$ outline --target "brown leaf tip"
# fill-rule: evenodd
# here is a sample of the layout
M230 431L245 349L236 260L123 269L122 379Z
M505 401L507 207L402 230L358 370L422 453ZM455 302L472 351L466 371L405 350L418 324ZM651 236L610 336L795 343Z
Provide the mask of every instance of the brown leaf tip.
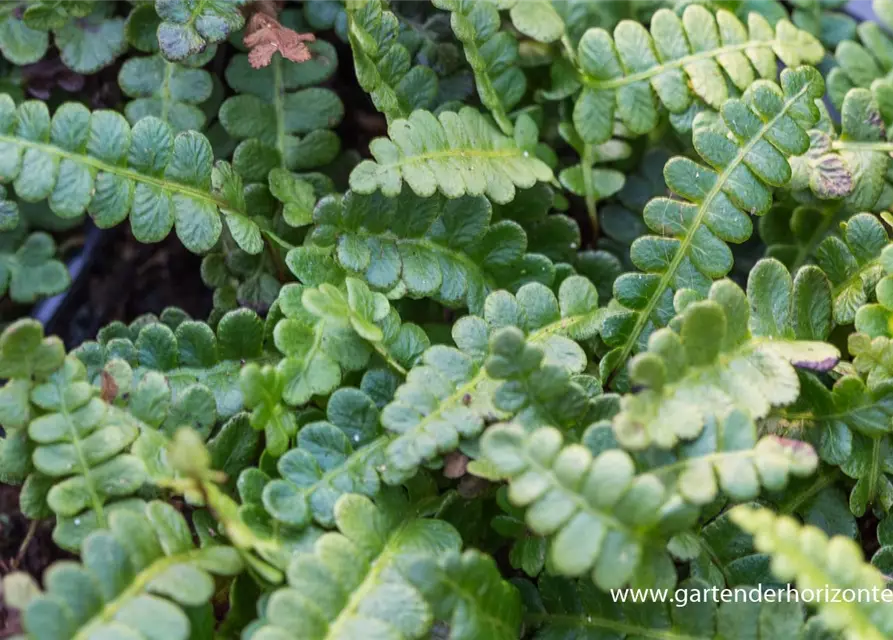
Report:
M244 43L250 50L248 57L250 65L256 69L264 67L270 64L274 53L279 52L284 58L298 63L310 60L311 53L305 42L316 41L313 33L298 33L293 30L283 26L274 18L264 13L258 12L253 15L249 21L244 39Z

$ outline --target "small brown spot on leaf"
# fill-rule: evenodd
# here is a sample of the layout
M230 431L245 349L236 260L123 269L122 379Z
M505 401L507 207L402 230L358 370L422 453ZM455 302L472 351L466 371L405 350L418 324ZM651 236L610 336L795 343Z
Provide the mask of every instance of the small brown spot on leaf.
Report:
M101 371L101 398L107 403L113 403L118 394L119 388L112 375L105 371Z

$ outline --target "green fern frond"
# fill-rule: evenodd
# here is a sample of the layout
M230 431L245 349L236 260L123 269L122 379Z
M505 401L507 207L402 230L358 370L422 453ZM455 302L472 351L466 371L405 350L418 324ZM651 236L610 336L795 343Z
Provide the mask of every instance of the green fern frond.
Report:
M94 532L86 538L80 550L82 564L66 561L55 564L43 575L46 592L31 599L21 614L27 637L35 640L68 639L163 637L170 640L185 640L213 633L214 623L211 601L216 592L213 575L232 576L242 571L242 560L234 548L218 545L196 548L187 522L173 506L155 500L141 508L113 513L106 530Z
M57 259L57 246L51 235L43 232L28 233L24 226L20 225L9 232L0 232L0 300L7 296L15 303L32 303L41 298L58 294L69 288L71 281L66 265Z
M30 461L18 461L12 472L19 477L29 474L24 491L34 493L35 507L46 515L44 504L58 517L53 540L63 548L74 550L91 530L107 527L109 514L114 510L129 508L133 501L128 500L148 478L142 461L127 452L144 425L127 413L106 403L100 396L100 390L89 383L84 365L73 355L66 356L58 338L44 338L42 326L34 320L22 319L8 326L0 336L0 377L9 379L0 391L4 406L0 415L4 427L13 431L11 442L4 443L4 450L11 445L29 457Z
M507 3L490 0L432 0L435 6L451 13L451 27L457 38L462 42L466 58L472 69L481 103L490 111L497 124L504 134L511 135L514 128L507 112L516 106L526 91L526 78L519 65L518 43L512 34L502 30L499 12Z
M343 372L356 371L365 368L373 352L396 371L402 374L413 365L430 343L424 331L415 324L401 322L399 315L383 294L372 292L363 281L347 277L342 288L324 282L316 288L295 284L284 286L279 299L279 306L285 317L275 325L274 344L286 357L277 366L284 383L282 398L291 406L305 404L313 395L328 394L340 384Z
M203 0L199 3L188 0L155 0L155 9L161 21L158 27L157 36L162 54L169 60L179 61L204 50L210 44L224 41L231 32L241 29L244 24L244 19L239 9L245 0Z
M834 318L835 324L849 324L855 321L859 313L871 315L872 311L863 312L872 291L878 284L884 274L884 255L888 254L886 248L890 242L888 234L882 223L875 216L865 213L854 216L841 226L841 237L832 236L825 239L816 250L816 262L832 283ZM888 259L890 266L893 271L893 260Z
M124 113L131 125L148 116L154 116L169 124L174 132L203 129L206 119L205 114L197 105L209 99L213 88L211 76L206 70L192 67L185 62L179 64L167 61L159 53L151 56L131 58L124 62L118 74L118 83L124 93L132 99L125 107ZM207 60L198 60L197 66L202 66Z
M823 342L831 328L830 286L824 275L814 267L801 270L793 282L785 268L775 260L762 260L750 273L747 295L728 279L714 283L706 301L692 302L674 322L674 328L659 329L650 336L648 350L632 359L629 368L631 381L645 390L623 396L620 414L613 420L617 437L624 447L640 448L652 443L662 447L672 447L678 440L697 437L709 416L722 416L735 407L754 420L766 416L772 406L791 404L800 392L795 366L822 371L830 370L841 356L836 348Z
M857 516L863 515L868 505L875 504L886 511L893 507L893 483L887 475L893 473L893 445L890 440L891 426L893 422L893 383L885 381L870 388L857 376L848 375L838 380L830 391L814 376L801 374L801 398L783 414L787 420L807 425L801 436L815 444L822 459L827 463L838 466L843 473L857 481L850 493L850 509Z
M371 97L377 109L383 113L389 122L399 118L406 118L416 109L427 109L431 107L438 93L438 81L436 73L430 68L419 64L414 65L409 51L398 39L400 24L394 13L385 9L381 0L352 0L347 3L348 32L358 81L360 85Z
M507 137L494 128L480 112L470 107L464 107L457 113L446 111L437 116L427 111L416 110L406 119L393 120L388 127L389 138L376 138L370 144L370 151L375 160L363 160L350 174L350 188L357 193L366 194L379 190L388 197L399 196L404 180L417 195L428 197L439 191L449 199L465 195L486 195L495 203L505 203L514 199L516 188L530 188L538 181L547 182L553 179L552 170L533 154L537 136L535 124L526 115L521 116L513 138ZM487 5L484 1L474 6Z
M475 640L481 638L492 640L515 640L520 637L521 619L521 603L517 589L503 579L492 557L475 550L468 550L462 554L452 552L443 557L427 556L413 563L406 573L408 579L425 596L437 619L446 621L449 626L451 640Z
M573 122L585 142L595 144L607 141L612 136L615 114L632 133L642 135L658 126L658 103L672 113L683 113L689 108L695 96L717 111L730 99L725 76L741 91L749 88L759 77L771 79L776 77L776 55L789 67L820 62L825 50L813 36L796 28L786 20L779 21L774 28L758 13L749 14L747 28L731 13L722 9L715 14L696 4L686 8L681 19L670 10L659 10L651 19L651 33L639 23L625 20L616 27L613 38L603 29L589 29L581 39L576 52L582 90L574 105Z
M239 484L260 500L242 500L263 507L272 519L285 526L303 530L312 520L325 529L334 526L334 504L345 492L374 497L380 489L379 477L386 440L380 437L379 412L369 396L357 389L345 387L333 393L327 405L327 420L317 420L302 426L295 447L287 451L276 462L277 477L272 478L258 476L259 469L248 469L242 473Z
M582 372L586 365L586 355L574 339L585 340L596 334L600 316L595 288L584 277L572 276L562 283L557 297L544 286L534 283L523 286L514 297L501 290L490 295L484 305L483 317L465 316L453 326L453 338L458 348L436 345L424 352L419 363L408 372L405 383L397 389L394 400L382 410L381 424L395 435L386 450L388 467L403 473L411 473L421 465L457 448L461 441L478 437L487 421L521 412L526 413L525 424L542 424L555 415L581 415L585 412L587 393L570 375ZM514 353L519 349L525 354L522 362L512 361L507 351ZM541 389L535 388L540 381L546 385Z
M258 637L304 640L311 638L386 637L396 640L412 640L424 637L434 622L433 613L423 597L401 574L400 568L409 563L414 556L439 556L459 549L461 540L457 532L445 521L415 518L405 512L399 499L386 506L375 506L368 498L348 493L337 500L334 515L339 532L326 534L319 538L311 551L295 554L287 571L288 586L274 592L267 603L263 623L257 631Z
M783 186L792 178L787 158L806 151L810 142L806 132L820 117L814 102L824 92L821 76L812 68L785 69L780 77L783 90L767 80L752 84L742 98L726 101L721 117L702 114L697 118L693 144L712 169L682 157L672 158L663 170L669 189L686 199L654 198L645 207L644 218L649 228L661 235L639 237L631 246L631 260L642 272L621 275L614 283L614 308L606 317L603 329L604 341L616 351L605 359L611 371L621 367L632 353L643 348L650 332L667 324L673 315L672 300L674 291L687 287L705 295L712 281L727 274L732 268L732 254L727 242L742 242L749 238L753 227L748 214L764 215L772 205L772 186Z
M331 196L321 199L313 213L314 225L309 234L309 242L289 253L289 264L297 264L299 255L314 254L322 247L346 273L358 275L374 289L386 293L389 298L431 298L449 307L467 307L474 313L480 312L487 294L498 288L516 288L533 279L552 285L555 268L544 256L527 253L528 235L512 220L496 220L490 202L482 196L447 199L437 195L422 199L405 186L399 197L395 199L376 194L369 196L349 192L342 197ZM300 271L295 274L303 282L313 282L310 274Z
M333 130L343 119L345 108L339 96L329 88L320 86L338 73L338 60L336 50L330 43L320 39L306 44L311 56L310 60L297 63L274 54L268 66L258 69L252 67L246 54L234 55L224 72L227 83L237 94L226 99L220 107L218 115L220 124L233 140L238 142L233 155L233 166L246 181L265 183L271 170L275 168L303 171L332 163L341 151L341 141ZM291 23L301 31L299 13L286 10L279 16L283 24Z
M785 486L790 475L800 476L812 474L817 464L817 456L807 444L769 436L757 441L755 424L742 412L734 412L722 422L712 420L702 437L679 448L675 456L661 458L661 464L645 465L645 471L637 473L635 460L621 449L606 449L594 457L589 448L576 444L565 445L559 431L548 426L529 432L516 425L490 427L480 442L484 459L494 465L499 474L509 479L509 500L517 506L527 508L526 523L536 534L554 537L550 546L551 566L557 573L576 576L592 570L594 582L604 589L622 586L631 580L638 584L675 582L675 573L661 546L674 534L683 531L697 516L699 507L713 502L721 492L736 500L749 499L758 495L761 487L777 491ZM599 438L592 429L583 437L584 442Z
M17 195L26 202L48 199L51 210L65 218L78 216L86 210L100 227L115 226L129 216L134 236L142 242L157 242L165 238L174 226L185 247L200 254L213 247L222 231L222 217L242 248L251 253L259 253L263 246L259 229L246 212L241 183L224 162L212 167L213 158L210 143L199 133L190 131L174 135L170 126L153 117L143 118L131 129L124 117L112 111L90 112L80 104L66 103L58 109L51 120L46 105L38 101L25 102L17 108L8 94L1 94L0 102L0 180L12 183ZM212 172L217 172L224 183L218 189L212 188ZM234 197L225 199L223 193Z
M769 510L738 506L732 513L733 520L740 527L753 535L756 548L772 556L772 572L783 580L796 580L798 587L823 593L825 589L882 590L886 588L886 578L876 569L865 562L860 548L853 540L840 536L828 537L816 527L799 525L794 519L786 516L778 516ZM841 631L845 637L855 640L881 640L893 634L893 609L879 599L860 597L855 603L836 598L830 601L821 598L816 601L822 621L831 629Z
M155 387L154 401L144 408L129 405L130 410L138 414L141 420L157 427L165 423L164 430L169 433L186 423L179 423L187 412L186 407L194 403L205 408L201 424L190 424L207 436L217 417L227 419L243 409L245 404L238 380L243 363L264 359L264 330L262 320L251 310L241 309L225 314L214 331L205 323L194 321L178 310L168 309L160 317L144 316L128 326L116 321L101 330L95 342L87 341L73 352L85 365L89 381L96 386L101 386L103 377L109 375L108 367L116 360L123 361L133 369L132 381L126 386L133 389ZM118 396L124 396L128 390L121 383Z

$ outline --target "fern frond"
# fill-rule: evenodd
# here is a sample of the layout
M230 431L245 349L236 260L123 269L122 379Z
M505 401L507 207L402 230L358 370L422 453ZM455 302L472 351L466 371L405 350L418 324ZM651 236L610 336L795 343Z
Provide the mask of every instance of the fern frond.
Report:
M384 114L389 122L399 118L407 118L415 109L429 109L432 105L438 93L438 79L436 73L429 67L413 63L410 53L398 39L400 24L394 13L385 9L381 0L351 0L347 5L348 30L358 82L365 91L369 93L376 108Z
M786 20L779 21L774 28L758 13L749 14L747 28L731 13L722 9L714 14L697 4L686 7L681 19L667 8L656 12L651 21L651 32L637 22L625 20L616 27L613 38L605 29L588 29L579 42L576 54L583 89L576 101L573 114L574 125L586 143L595 144L607 141L612 136L615 114L632 133L642 135L658 126L658 103L674 114L686 112L695 96L718 110L730 99L725 76L741 91L749 88L759 77L770 79L776 76L776 56L789 67L820 62L825 50L813 36L796 28Z
M360 280L347 277L342 288L324 282L316 288L295 284L285 286L280 295L279 304L285 318L276 323L274 334L275 346L286 356L277 366L284 383L282 398L290 405L304 405L313 395L330 393L341 383L342 372L357 371L365 367L374 351L391 368L402 374L413 365L430 343L424 331L415 324L401 322L400 317L383 294L373 292Z
M826 589L881 590L886 588L886 578L876 569L865 562L858 544L842 536L828 537L816 527L799 525L794 519L786 516L778 516L769 510L738 506L732 513L733 520L740 527L753 535L756 548L772 556L772 572L784 581L795 580L799 587L821 593ZM827 601L823 597L816 601L822 621L831 629L841 631L846 638L865 640L881 640L893 634L893 609L879 599L859 597L855 602L838 599Z
M8 296L15 303L32 303L41 298L50 296L63 292L70 286L71 280L66 265L57 259L57 246L51 235L43 232L28 233L24 226L20 225L13 230L6 232L0 232L0 299Z
M244 362L263 359L264 353L264 330L262 321L252 310L240 309L224 315L214 331L205 323L191 320L181 312L167 310L158 318L146 315L128 326L116 321L99 331L96 342L85 342L73 352L85 365L89 382L100 387L107 367L116 359L125 361L133 370L132 388L161 385L155 401L144 409L130 405L142 420L169 433L181 426L185 407L192 403L208 405L201 425L194 423L190 425L207 436L217 417L227 419L243 409L245 403L239 385L240 370ZM122 396L128 389L120 388L117 392ZM162 376L147 377L152 371Z
M299 64L274 54L269 65L260 69L253 68L245 54L234 55L227 66L225 76L228 84L237 94L226 99L218 110L219 122L232 139L239 142L233 154L233 166L247 182L267 182L267 176L273 168L285 168L296 172L326 165L333 161L341 151L341 140L333 130L343 119L345 107L339 96L329 88L319 86L334 76L338 69L338 58L334 47L323 39L306 43L312 58ZM284 11L280 17L283 22L288 22L294 11Z
M514 199L516 187L530 188L538 181L549 182L553 177L551 169L533 154L536 143L535 125L527 116L520 116L526 124L517 127L514 138L507 137L494 128L481 113L470 107L464 107L457 113L446 111L437 116L427 111L416 110L406 119L393 120L388 127L389 138L376 138L370 144L370 151L375 160L363 160L350 174L350 188L357 193L371 193L377 190L390 197L399 196L404 180L417 195L428 197L439 191L450 199L465 195L486 195L495 203L505 203ZM486 1L473 5L486 6Z
M368 396L358 389L344 387L332 394L327 405L326 419L310 422L301 428L296 445L279 458L275 465L280 477L266 480L262 487L256 477L251 479L253 493L257 496L257 489L262 489L261 500L263 507L274 520L284 525L302 529L312 521L325 528L334 526L334 505L338 498L345 493L354 493L373 497L380 491L379 468L383 461L384 441L380 436L379 411ZM250 469L242 473L245 477L255 475L256 471Z
M609 594L600 591L587 581L574 581L559 577L547 576L540 579L537 589L524 583L523 587L528 612L525 619L538 628L537 637L559 640L571 640L578 637L683 638L690 640L727 640L731 638L773 638L824 637L825 627L815 618L806 619L805 606L793 600L756 602L739 598L719 604L711 595L712 586L700 579L689 579L679 584L674 605L652 601L617 603Z
M462 42L466 58L472 69L481 103L491 112L497 124L504 134L511 135L514 128L507 112L516 106L526 91L526 78L519 66L518 42L509 32L501 30L499 11L505 3L484 0L479 2L472 0L432 0L435 7L451 12L451 27L457 38Z
M621 275L614 283L615 308L605 317L603 340L616 351L605 359L612 370L622 366L631 353L642 348L651 332L667 324L672 316L673 291L687 287L705 295L712 281L727 274L732 268L732 254L726 242L742 242L751 236L752 224L747 213L761 215L768 211L772 203L771 186L785 185L792 175L787 157L807 151L809 140L806 131L820 116L814 102L824 92L821 76L812 68L804 67L784 70L781 76L782 89L768 81L757 81L746 91L743 98L726 101L721 117L700 114L694 134L694 146L712 169L678 156L667 162L664 173L669 189L686 199L654 198L645 207L644 218L649 228L661 235L639 237L631 247L631 261L644 272Z
M484 458L509 480L509 501L527 509L526 521L532 532L553 537L550 547L551 567L560 574L577 576L592 570L594 582L604 589L621 586L631 580L644 584L651 580L675 582L675 574L660 545L697 517L698 507L711 503L721 491L735 500L749 499L758 495L761 487L777 491L785 486L790 475L810 475L817 465L817 456L807 444L768 436L757 442L755 424L742 412L734 412L722 422L712 420L701 438L679 448L675 456L662 458L659 465L646 465L646 470L637 474L635 461L621 449L606 449L594 457L588 448L575 444L564 445L560 431L547 426L528 433L517 425L490 427L480 441ZM595 433L587 433L584 442L596 437ZM614 555L623 554L627 560L618 560Z
M8 95L0 93L0 181L11 182L18 196L27 202L48 199L52 211L64 218L76 217L86 210L100 227L115 226L129 216L134 236L142 242L159 242L176 226L177 234L190 251L201 253L213 247L222 231L222 217L242 248L251 253L259 253L263 246L259 229L246 211L241 182L223 162L212 168L213 158L210 143L199 133L190 131L174 135L170 126L155 118L143 118L131 129L124 117L112 111L90 112L80 104L66 103L58 109L51 120L46 105L36 101L25 102L17 108ZM223 183L218 189L212 188L212 170Z
M385 507L374 505L368 498L348 493L337 500L333 513L340 533L327 533L317 540L312 551L295 554L287 571L288 586L274 592L269 598L263 623L256 634L261 637L303 640L307 638L388 637L397 640L409 640L423 637L433 624L433 613L423 597L401 574L399 568L416 556L439 556L459 549L461 540L457 532L445 521L415 518L403 511L399 500Z
M483 317L467 316L453 326L453 338L458 348L436 345L424 352L419 363L408 372L405 383L397 389L394 400L382 410L381 424L395 434L386 451L388 466L404 473L411 473L421 465L457 448L462 440L476 437L483 429L485 421L496 419L504 411L529 413L526 423L542 424L544 414L585 412L586 391L568 375L582 372L586 365L586 355L574 339L585 340L596 333L600 316L595 289L585 277L573 276L562 282L558 297L542 285L533 283L523 286L514 297L501 290L490 295L485 303ZM492 348L521 349L525 359L521 362L506 361L505 353L489 357ZM549 383L542 389L531 388L538 382Z
M414 298L429 297L449 307L467 307L474 313L480 312L487 294L498 288L517 288L533 278L551 286L555 268L544 256L526 253L528 237L518 224L509 220L495 221L492 208L487 198L467 196L447 200L438 195L422 199L405 186L397 200L377 194L367 196L349 192L344 197L330 196L321 199L313 213L314 224L309 235L309 242L289 253L289 264L299 264L298 256L319 252L322 247L345 272L358 275L374 289L385 292L392 299L408 296ZM299 270L295 275L303 282L313 282L309 274Z
M664 328L652 333L648 350L632 359L629 366L631 380L646 390L624 396L621 403L621 413L613 420L617 437L624 447L640 448L652 443L662 447L672 447L678 440L697 437L709 416L722 416L735 407L753 419L763 418L773 406L791 404L797 397L800 387L794 366L821 371L830 370L841 356L836 348L823 342L831 328L830 284L820 270L811 267L801 270L793 282L785 268L775 260L762 260L750 273L747 295L729 280L717 281L711 288L707 300L691 303L677 319L674 329Z
M850 509L857 516L863 515L868 504L877 504L885 511L893 507L893 483L887 475L893 473L893 447L890 440L891 426L893 422L893 383L886 381L870 388L857 376L848 375L838 380L830 391L815 377L803 374L801 378L801 399L784 414L787 419L807 424L802 436L814 443L824 462L840 467L843 473L857 481L850 494Z
M20 436L15 439L32 460L16 470L18 475L29 473L29 490L41 494L37 501L48 506L58 518L53 534L55 543L66 549L77 549L84 537L94 529L107 527L110 511L131 508L133 501L128 500L143 484L147 476L143 463L127 451L145 425L125 412L106 403L100 396L100 390L88 382L85 367L74 355L66 355L57 338L44 338L42 326L34 320L22 319L8 326L0 336L0 377L9 379L0 391L0 397L6 405L0 414L4 426L20 434L27 433L28 444Z
M469 550L461 554L452 552L443 557L427 556L413 563L406 573L408 580L422 592L437 618L448 622L451 640L475 640L481 638L492 640L515 640L520 637L521 623L521 602L517 589L509 583L503 580L494 561L490 556L475 550Z
M124 62L118 74L118 83L124 93L132 99L125 107L124 113L132 126L144 117L153 116L169 124L174 132L192 130L201 131L207 118L198 105L211 96L213 86L210 74L203 69L193 68L185 62L180 64L167 61L159 53L151 56L131 58ZM198 60L200 67L206 60Z
M893 68L893 39L878 21L867 20L860 23L856 29L857 38L847 39L837 45L833 55L836 65L827 74L828 93L833 104L840 109L848 92L855 88L869 90L881 104L887 105L893 88L888 75ZM893 123L893 113L885 109L883 115L883 121L888 124ZM877 12L877 16L883 18L883 12Z
M239 8L245 0L204 0L197 2L186 0L155 0L155 9L161 21L157 31L158 42L162 53L168 60L179 61L204 50L210 44L224 41L231 32L241 29L245 23Z
M185 640L213 633L214 620L210 602L215 593L214 575L231 576L242 571L242 562L236 549L219 545L196 548L187 522L173 506L155 500L143 508L112 513L107 530L93 532L84 542L81 551L82 564L67 561L54 564L44 575L45 593L32 599L22 613L23 626L30 639L67 638L73 640L96 638L162 637L172 640Z
M890 242L888 234L882 223L873 215L864 213L854 216L841 226L841 237L832 236L825 239L816 250L816 262L832 283L834 318L835 324L849 324L855 321L858 313L869 314L860 310L866 306L869 296L884 274L883 265L885 250ZM893 270L893 259L890 266Z

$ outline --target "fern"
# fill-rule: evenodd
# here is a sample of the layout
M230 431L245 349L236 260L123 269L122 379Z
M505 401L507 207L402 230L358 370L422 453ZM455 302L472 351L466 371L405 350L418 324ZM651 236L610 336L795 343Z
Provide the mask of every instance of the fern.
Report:
M492 208L487 198L467 196L447 200L437 195L423 199L405 187L397 199L386 198L376 194L367 197L350 191L342 198L333 195L320 200L313 213L314 224L309 233L310 242L290 252L287 259L292 266L304 262L311 256L329 255L343 272L358 275L373 288L385 292L392 299L408 296L414 298L430 297L449 307L466 307L477 313L490 292L501 287L515 288L530 280L552 284L555 269L544 256L526 253L528 237L517 223L507 220L495 221ZM304 282L314 280L306 269L294 272ZM317 247L326 249L322 255Z
M732 13L721 10L714 15L699 5L687 7L681 19L669 10L658 11L652 19L650 33L640 24L630 21L622 21L615 30L613 39L604 29L590 29L583 35L576 52L580 84L583 88L574 106L574 124L585 142L595 144L607 141L611 136L615 113L632 133L640 135L656 129L658 121L657 101L673 113L683 113L692 104L693 94L715 109L720 109L729 98L724 72L738 89L743 91L751 86L757 78L775 78L777 56L789 67L821 61L824 49L810 34L795 28L785 20L778 22L774 30L759 14L750 13L747 29Z
M823 241L816 250L816 262L827 275L832 284L834 320L838 324L848 324L853 322L861 308L867 303L868 297L880 279L883 273L881 262L884 250L889 242L888 233L879 220L869 214L858 214L842 225L842 237L831 236Z
M430 556L421 558L408 569L407 577L424 595L438 618L448 622L450 629L450 637L456 640L470 640L484 637L496 640L513 640L519 637L521 617L521 603L516 588L502 579L493 558L474 550L469 550L462 554L453 552L441 558Z
M125 115L132 126L145 116L156 117L170 125L173 131L202 130L207 117L198 106L211 96L213 85L211 75L202 69L167 61L159 54L150 56L130 58L122 66L118 76L118 82L123 92L133 99L125 108ZM202 66L207 60L199 59L196 66Z
M376 138L369 146L375 160L364 160L351 172L350 185L353 191L366 195L380 189L385 196L394 197L400 193L404 180L416 194L424 197L431 196L437 191L450 198L466 195L476 196L484 194L494 202L504 203L514 199L516 187L530 188L538 181L551 181L552 171L532 153L536 142L536 125L527 117L516 127L514 138L506 137L493 128L479 112L469 107L464 107L457 113L446 111L436 117L428 111L415 111L406 119L395 119L389 126L389 138Z
M694 136L695 147L714 169L710 169L685 158L675 158L667 163L664 172L668 187L691 202L661 198L650 200L643 215L650 228L663 236L642 236L631 246L631 259L644 273L625 274L615 281L614 294L617 307L606 317L603 332L605 342L616 350L608 359L610 371L622 365L630 354L641 348L651 332L667 323L672 316L672 291L686 287L705 294L712 280L724 276L732 267L732 256L726 242L741 242L750 237L752 226L746 212L764 214L773 202L769 185L784 185L791 177L786 157L805 151L809 144L805 129L815 122L819 114L813 102L823 92L822 80L815 70L805 67L782 72L783 97L775 85L767 81L752 84L742 100L733 99L724 104L723 119L700 115ZM736 142L726 136L730 128Z
M266 182L271 169L278 168L300 171L322 166L334 161L341 150L340 138L333 130L343 119L344 106L337 94L329 88L318 86L332 78L338 72L338 59L334 47L325 41L320 40L308 43L311 59L300 64L274 54L269 66L254 70L245 54L235 55L227 66L225 74L227 84L238 94L226 99L219 108L219 121L228 135L239 143L234 152L233 164L237 172L248 182ZM294 11L282 13L282 23L299 22Z
M173 506L155 500L144 507L112 514L108 530L98 531L87 537L81 548L82 564L66 562L53 565L44 576L45 592L30 599L23 608L22 618L25 630L33 638L68 638L76 640L99 637L162 636L174 640L183 640L212 632L214 625L211 602L216 590L213 575L231 576L242 571L242 560L232 547L213 545L196 549L186 520ZM7 576L3 582L7 587L14 576Z
M674 328L665 328L652 333L648 351L633 358L629 367L631 380L647 390L624 396L615 424L618 440L626 447L638 448L653 442L662 447L672 446L679 440L697 436L707 418L722 415L736 407L754 419L765 417L772 406L789 404L797 398L799 385L794 366L826 372L836 364L840 354L835 348L818 340L826 339L831 327L830 285L818 269L801 269L794 283L781 263L764 259L751 271L747 295L727 279L711 286L707 301L692 302L676 320Z
M369 94L377 108L391 121L409 116L413 110L431 108L438 91L438 80L434 70L419 64L413 65L409 51L398 39L399 21L393 13L385 9L381 0L361 0L347 3L348 30L358 81L363 89Z
M522 71L515 66L518 60L518 43L509 32L501 31L499 11L502 3L486 0L479 2L464 0L434 0L433 5L451 13L451 26L458 39L462 42L466 57L474 73L479 96L482 102L491 112L497 124L504 134L511 135L513 126L508 113L520 100L526 89L526 79Z
M586 365L586 355L572 338L583 340L595 334L600 316L595 288L583 278L573 277L562 282L558 298L542 285L530 284L521 288L515 298L503 292L492 293L484 304L484 318L468 316L454 326L453 337L459 349L436 344L423 353L418 364L407 373L406 382L397 389L394 400L383 409L381 421L384 428L396 434L386 449L388 468L401 473L411 473L421 465L457 448L461 441L479 436L487 420L528 409L527 423L542 424L543 416L558 410L565 417L584 412L585 391L567 373L580 373ZM503 350L523 350L523 360L512 360ZM540 383L546 386L532 393L530 388ZM563 403L564 397L571 400L566 407Z
M374 505L365 497L346 494L335 503L335 520L340 532L323 535L315 544L311 552L298 553L293 557L287 573L289 586L273 592L266 607L265 621L257 633L287 638L328 637L347 637L359 633L390 636L396 638L420 638L429 630L433 620L432 612L421 594L407 582L398 569L405 560L415 555L436 557L448 551L458 550L461 540L453 528L444 521L408 517L401 509L401 500L397 497L385 508ZM400 603L397 607L380 606L387 602Z
M264 329L260 318L250 310L242 309L225 314L214 331L207 324L190 320L183 314L169 309L158 319L150 316L139 319L128 327L117 321L100 330L97 342L85 342L73 353L84 363L89 380L98 387L114 360L125 361L133 370L132 387L162 385L148 413L141 413L141 419L156 427L167 421L166 432L171 433L182 424L177 421L183 418L190 403L202 407L204 429L197 424L191 425L207 434L217 418L227 419L243 409L244 405L239 379L242 363L254 360L262 362L266 356L264 352ZM118 394L124 396L126 389L119 389ZM161 376L148 377L153 372Z
M40 298L54 295L66 290L70 285L71 280L66 266L57 259L57 247L51 235L40 231L29 233L22 224L10 231L0 233L0 299L8 296L15 303L32 303Z
M778 517L769 510L757 510L742 506L732 513L735 523L753 535L758 549L772 555L772 571L783 580L796 580L799 587L821 592L827 587L833 589L885 589L886 582L882 574L873 567L865 563L860 548L851 540L837 535L830 539L815 527L801 527L789 517ZM831 601L819 600L820 617L830 629L841 630L847 637L877 640L887 637L893 632L893 619L889 608L879 601L865 600L850 603L835 599Z
M262 248L260 232L245 210L239 182L225 164L216 166L220 192L212 187L212 156L209 142L197 132L184 132L175 136L168 125L154 118L143 118L131 129L123 117L111 111L90 112L81 105L70 103L59 108L51 121L45 103L25 102L17 109L9 96L0 94L0 146L4 160L0 168L0 180L11 182L20 199L28 201L47 199L54 212L63 217L74 217L86 210L100 227L114 226L130 215L134 236L145 242L160 242L176 224L177 235L192 252L204 252L212 247L222 231L222 217L242 248L257 254ZM232 199L223 199L220 190Z
M383 294L373 292L360 280L347 277L343 289L326 283L314 288L293 284L285 286L278 301L285 318L276 324L274 338L276 346L286 357L277 365L283 388L282 397L289 405L301 405L317 394L328 394L339 385L344 373L365 368L373 352L397 372L405 373L429 344L429 339L421 328L413 324L403 324Z
M755 427L742 412L735 412L720 425L711 423L710 434L682 448L677 458L637 474L634 460L622 449L607 449L594 456L587 447L575 444L564 446L560 431L547 426L528 433L515 425L490 427L480 443L485 459L493 464L501 476L509 478L509 501L527 509L526 524L539 535L554 536L549 550L551 567L562 575L578 576L591 571L594 582L602 589L616 588L632 581L641 586L674 584L675 571L660 542L683 530L697 514L696 506L707 504L717 497L719 489L738 500L756 497L761 486L777 490L784 486L789 475L809 475L818 463L813 451L801 443L768 437L757 443ZM584 434L584 441L592 441L596 434Z

